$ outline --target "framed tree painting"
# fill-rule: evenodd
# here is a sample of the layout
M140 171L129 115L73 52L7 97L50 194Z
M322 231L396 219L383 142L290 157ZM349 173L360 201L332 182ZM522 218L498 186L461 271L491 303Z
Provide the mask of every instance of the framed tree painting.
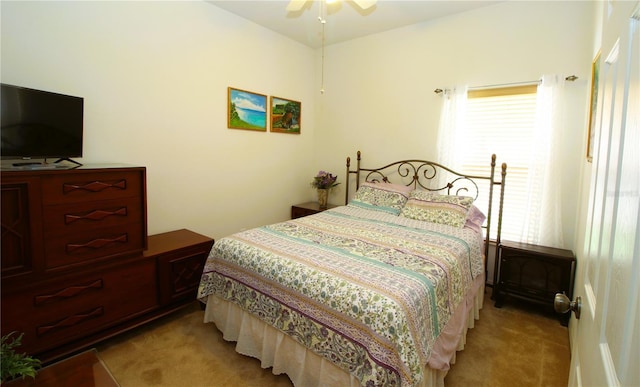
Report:
M267 105L267 96L260 94L228 87L228 128L237 129L242 129L260 131L266 131L268 114Z
M299 102L273 96L271 96L271 131L275 132L295 134L300 134L301 130L301 103Z
M592 163L593 155L593 150L595 137L596 115L597 111L599 75L600 63L600 53L599 51L592 63L590 109L588 129L587 150L587 161Z

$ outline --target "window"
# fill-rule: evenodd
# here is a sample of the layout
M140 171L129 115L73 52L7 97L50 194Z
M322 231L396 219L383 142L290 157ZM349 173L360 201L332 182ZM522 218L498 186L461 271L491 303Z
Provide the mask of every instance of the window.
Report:
M530 159L535 156L533 144L536 118L537 84L522 86L469 90L467 94L466 115L462 138L465 149L460 154L459 162L463 171L470 174L486 175L490 173L488 155L496 153L500 164L505 161L508 163L504 209L504 215L502 225L502 239L516 241L521 241L524 232L525 222L529 215L528 200L528 182ZM488 190L478 197L479 205L485 208L488 197ZM495 195L494 208L498 208L499 196ZM492 235L496 235L497 221L492 226ZM496 168L496 179L500 179L500 167Z
M560 75L544 75L538 85L476 89L469 91L465 85L445 90L438 137L438 158L441 163L468 174L488 173L488 158L493 153L497 154L499 163L506 162L508 166L505 193L505 203L501 238L547 246L563 248L563 227L561 195L561 175L557 172L562 160L562 134L566 126L564 117L565 111L564 77ZM479 205L485 208L488 193L478 197ZM496 236L494 226L498 225L492 223L491 235Z

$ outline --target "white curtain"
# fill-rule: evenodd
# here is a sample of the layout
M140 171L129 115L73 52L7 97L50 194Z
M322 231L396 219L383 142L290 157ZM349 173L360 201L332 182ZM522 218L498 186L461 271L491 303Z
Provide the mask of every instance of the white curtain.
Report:
M506 201L515 200L526 207L525 219L518 219L509 231L513 232L512 237L524 242L555 247L563 247L561 199L559 170L561 152L559 148L564 128L564 77L557 75L544 75L540 83L537 92L535 127L533 138L530 142L533 156L529 160L526 187L526 197L507 197ZM465 147L478 146L465 141L467 128L467 86L461 86L444 92L444 97L439 127L437 144L438 148L438 162L455 170L462 171L462 157L468 152ZM486 149L487 153L497 152L497 149ZM507 195L509 186L507 182Z
M460 152L460 144L464 144L464 139L466 116L467 94L467 86L463 85L450 89L446 89L443 93L443 105L439 125L437 142L438 162L439 163L459 172L462 164L461 156L464 154ZM437 181L438 185L443 181Z
M544 75L537 91L536 118L534 136L532 143L533 152L529 164L529 169L527 206L529 209L521 237L521 241L533 243L546 246L563 247L561 199L561 189L559 169L561 152L559 148L562 134L565 128L565 113L564 77L557 75Z

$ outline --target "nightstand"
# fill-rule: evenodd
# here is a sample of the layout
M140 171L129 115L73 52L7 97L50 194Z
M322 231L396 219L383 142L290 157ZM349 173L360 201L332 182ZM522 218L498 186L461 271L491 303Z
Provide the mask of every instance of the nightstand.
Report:
M299 204L291 206L291 218L294 219L318 213L328 209L338 207L337 205L328 204L327 208L320 208L318 202L308 202L306 203Z
M181 229L160 234L148 236L148 248L143 254L145 258L155 259L157 266L158 292L158 299L161 305L185 305L196 299L197 290L205 263L209 253L214 243L213 239L185 229Z
M501 307L506 297L511 296L549 306L552 312L555 294L564 292L572 300L573 286L576 260L572 251L523 243L505 241L500 244L500 259L498 273L498 281L494 288L495 307ZM570 314L564 314L559 317L562 324L567 325Z

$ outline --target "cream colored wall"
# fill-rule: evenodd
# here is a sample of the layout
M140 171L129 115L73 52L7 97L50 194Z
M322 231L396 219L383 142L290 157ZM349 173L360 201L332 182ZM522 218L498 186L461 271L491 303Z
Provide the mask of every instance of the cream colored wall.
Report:
M593 164L584 160L580 172L579 195L576 202L578 215L575 225L576 229L575 248L576 257L578 262L575 275L576 281L574 287L574 294L577 294L576 289L581 289L584 284L583 280L585 265L581 263L584 259L585 238L585 234L587 227L588 205L590 193L591 178L592 168ZM600 49L602 38L602 30L604 23L607 3L600 1L595 4L595 9L594 16L591 22L594 31L593 35L592 58L595 58ZM572 318L569 325L570 343L573 349L577 340L578 328L577 320Z
M545 73L577 74L581 79L567 86L572 99L564 146L563 183L566 247L574 248L577 215L576 190L580 191L580 172L584 167L590 65L593 54L594 2L510 2L326 47L325 95L319 95L319 53L204 2L4 2L0 3L2 15L2 82L85 96L85 162L125 162L148 167L148 200L150 234L184 227L217 238L245 228L286 219L292 203L314 199L308 183L318 169L330 170L344 179L344 158L362 149L366 163L382 163L401 158L436 158L435 140L442 100L432 90L464 83L474 86L535 80ZM226 129L226 94L228 86L299 100L303 105L303 128L300 136ZM329 198L332 203L342 203L344 184Z
M150 234L181 228L187 228L216 238L246 228L289 218L291 204L312 199L313 192L308 184L317 169L313 166L314 106L315 90L310 79L315 64L313 50L204 2L8 2L2 1L2 82L85 97L85 137L83 162L121 162L147 166L148 222ZM227 86L302 101L302 135L281 134L226 129Z
M580 181L579 185L580 189L580 194L576 202L578 209L578 217L575 225L576 229L576 254L579 261L583 254L587 217L589 196L590 192L591 176L593 164L584 160L580 172ZM602 29L604 22L606 9L606 3L602 2L597 2L593 19L591 23L594 29L594 38L591 50L592 59L596 57L600 50L602 36ZM583 267L578 265L577 277L579 276Z
M328 168L341 171L343 154L354 155L360 149L367 165L384 163L401 158L435 158L437 153L435 144L442 100L433 90L465 83L471 86L491 85L535 80L548 73L580 76L578 81L566 84L570 102L567 117L567 125L563 133L562 162L557 168L562 177L563 210L565 246L574 250L577 215L576 197L580 194L580 172L585 160L588 95L593 42L594 2L521 2L504 3L331 46L326 49L325 95L319 100L317 126L318 142L316 148L318 162ZM326 28L330 28L330 18Z

